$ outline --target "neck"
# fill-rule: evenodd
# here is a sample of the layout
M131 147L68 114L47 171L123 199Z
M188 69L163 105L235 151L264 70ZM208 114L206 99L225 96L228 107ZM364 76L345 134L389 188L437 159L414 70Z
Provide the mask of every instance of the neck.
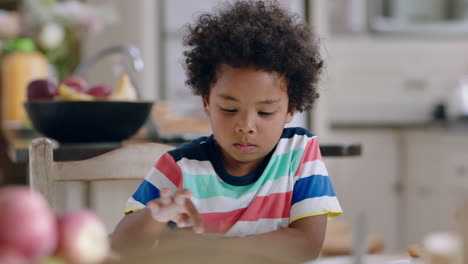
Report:
M257 168L250 165L246 165L248 166L237 166L231 167L225 166L226 171L231 175L234 176L239 177L244 176L250 173L256 169Z
M242 162L236 161L231 158L226 157L226 153L225 155L224 152L221 159L225 169L230 175L238 177L247 175L248 174L254 171L261 163L263 159L262 160L247 162Z

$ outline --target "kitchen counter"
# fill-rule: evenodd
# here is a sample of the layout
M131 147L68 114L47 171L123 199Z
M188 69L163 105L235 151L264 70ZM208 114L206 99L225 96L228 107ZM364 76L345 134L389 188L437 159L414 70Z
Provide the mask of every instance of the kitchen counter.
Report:
M433 120L409 122L341 122L331 122L331 129L422 129L420 130L429 129L439 130L456 131L468 131L468 120L465 119L456 121L438 120Z
M129 144L148 142L156 142L177 146L189 141L181 137L165 137L157 141L142 137L136 137L120 142L79 143L69 144L60 144L55 141L54 156L55 161L66 161L87 159L110 151ZM27 163L28 159L28 147L33 138L40 137L40 135L33 131L26 131L4 130L2 135L5 137L7 145L7 153L13 163ZM336 157L342 157L357 156L361 155L361 144L326 144L320 146L322 156L327 157L333 156Z

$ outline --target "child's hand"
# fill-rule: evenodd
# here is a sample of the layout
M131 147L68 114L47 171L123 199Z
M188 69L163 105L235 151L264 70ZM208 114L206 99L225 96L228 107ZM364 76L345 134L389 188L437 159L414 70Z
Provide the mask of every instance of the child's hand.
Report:
M192 230L197 233L201 233L204 231L199 213L190 199L192 192L186 189L180 189L174 192L168 189L161 189L160 198L150 201L147 205L151 212L152 216L156 221L164 223L171 221L175 222L179 228L192 227Z

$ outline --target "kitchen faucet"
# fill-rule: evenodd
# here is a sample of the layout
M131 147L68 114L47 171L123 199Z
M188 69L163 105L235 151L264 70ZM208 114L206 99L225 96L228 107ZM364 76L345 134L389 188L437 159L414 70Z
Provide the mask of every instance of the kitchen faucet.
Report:
M140 100L142 96L140 88L136 80L135 73L142 71L144 67L144 63L141 57L140 52L138 48L132 45L124 44L116 45L104 49L98 52L78 65L78 66L73 75L79 76L83 76L88 69L90 67L103 58L116 53L122 53L127 55L131 59L130 68L126 62L123 65L132 85L136 88L137 95Z
M80 63L74 73L74 75L79 76L83 76L90 67L103 58L116 53L122 53L127 55L127 57L131 59L130 67L128 63L122 63L125 71L128 75L131 83L135 88L137 95L138 99L142 100L142 94L136 78L135 73L142 71L144 67L144 63L142 59L141 54L138 48L132 45L124 44L119 44L104 49L98 52L89 58ZM156 141L157 142L161 140L159 130L151 115L150 115L144 125L145 128L152 141Z

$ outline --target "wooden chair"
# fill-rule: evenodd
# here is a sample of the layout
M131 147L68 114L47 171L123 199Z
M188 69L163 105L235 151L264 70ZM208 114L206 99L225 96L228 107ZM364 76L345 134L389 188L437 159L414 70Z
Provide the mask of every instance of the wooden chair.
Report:
M175 147L156 143L146 143L129 145L113 151L85 160L77 161L55 162L53 156L53 142L46 138L35 138L29 146L29 183L31 187L45 196L56 213L68 210L83 208L92 208L103 220L110 232L122 217L126 200L133 193L159 157Z

